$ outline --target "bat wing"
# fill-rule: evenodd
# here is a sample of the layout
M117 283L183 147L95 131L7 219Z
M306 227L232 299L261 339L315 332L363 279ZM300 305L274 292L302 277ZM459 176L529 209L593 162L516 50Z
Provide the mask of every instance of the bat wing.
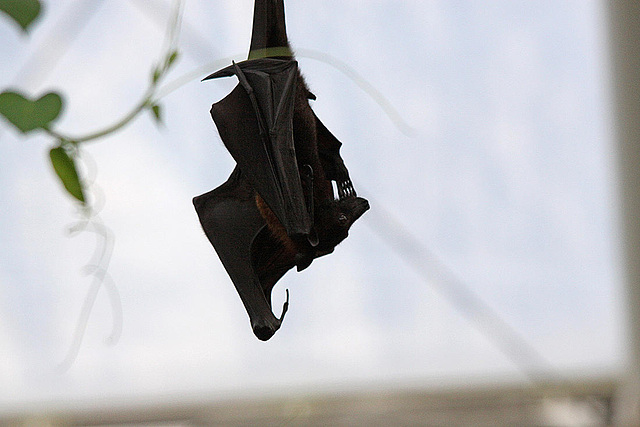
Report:
M273 284L268 283L264 286L269 289L266 294L254 267L252 253L264 253L263 257L270 258L269 254L278 252L263 243L265 231L268 231L265 221L260 214L255 203L255 193L237 166L227 181L216 189L194 198L193 202L203 228L234 284L249 315L254 334L260 339L266 341L278 330L288 307L288 300L284 305L281 317L276 319L271 309L270 297Z
M314 113L317 135L317 143L319 156L326 178L336 182L338 193L340 199L357 196L349 177L349 173L339 152L342 143L332 134Z
M236 75L241 82L228 96L212 106L211 114L224 144L236 161L243 174L275 214L290 236L310 234L313 222L303 192L293 139L293 116L298 70L296 61L271 58L262 58L236 63L209 76L205 79Z

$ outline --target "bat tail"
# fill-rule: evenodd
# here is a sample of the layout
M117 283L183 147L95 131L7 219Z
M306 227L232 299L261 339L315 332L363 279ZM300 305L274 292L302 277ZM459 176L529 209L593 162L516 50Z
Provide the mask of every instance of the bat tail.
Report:
M283 0L255 0L254 7L254 13L252 35L250 48L249 59L253 59L276 56L281 57L292 57L286 31L284 4Z

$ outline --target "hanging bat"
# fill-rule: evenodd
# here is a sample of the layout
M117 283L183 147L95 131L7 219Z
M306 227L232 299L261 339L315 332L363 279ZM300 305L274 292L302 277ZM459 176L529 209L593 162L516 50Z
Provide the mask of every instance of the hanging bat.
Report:
M203 80L234 76L240 81L228 96L211 106L211 114L223 142L237 164L228 180L214 190L194 198L193 202L203 228L234 284L248 313L254 334L261 340L267 341L279 328L288 307L288 293L279 319L274 315L271 306L271 291L278 280L290 269L305 270L315 258L334 252L334 247L347 237L349 228L370 207L366 199L357 196L339 152L342 143L320 122L308 103L316 97L309 91L291 51L286 33L283 0L255 0L253 26L249 59L229 66L208 76Z

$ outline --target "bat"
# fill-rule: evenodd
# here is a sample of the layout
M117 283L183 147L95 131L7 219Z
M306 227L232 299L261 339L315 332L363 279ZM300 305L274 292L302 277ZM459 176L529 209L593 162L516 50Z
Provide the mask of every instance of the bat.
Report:
M212 105L211 114L223 143L236 162L236 166L227 181L218 187L192 200L203 229L234 284L248 314L253 332L259 340L267 341L279 329L288 309L289 291L279 319L272 312L271 292L278 280L293 267L302 272L316 258L332 253L335 247L347 237L350 227L369 207L368 200L357 196L340 152L341 143L322 123L312 110L308 100L316 100L304 81L290 47L286 32L283 0L255 0L251 45L248 59L231 65L208 76L204 80L234 76L240 82L226 97Z

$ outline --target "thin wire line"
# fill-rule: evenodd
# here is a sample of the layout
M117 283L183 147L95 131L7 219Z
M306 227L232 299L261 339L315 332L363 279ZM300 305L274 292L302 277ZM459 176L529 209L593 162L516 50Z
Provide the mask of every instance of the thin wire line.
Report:
M18 70L13 80L15 84L30 86L37 86L54 70L58 63L67 52L73 43L88 24L91 18L104 2L96 0L71 1L69 5L37 47L32 50L29 57Z
M542 383L551 378L563 380L563 377L549 361L522 335L447 267L420 241L387 210L367 193L372 207L371 212L367 213L369 228L385 242L415 271L422 277L425 282L451 303L453 307L472 323L476 325L479 331L486 337L533 383Z
M300 56L326 63L337 69L344 74L366 93L378 104L400 132L411 138L416 137L418 131L407 123L402 116L386 97L372 84L370 83L345 62L333 56L323 52L311 49L296 49L296 53Z

